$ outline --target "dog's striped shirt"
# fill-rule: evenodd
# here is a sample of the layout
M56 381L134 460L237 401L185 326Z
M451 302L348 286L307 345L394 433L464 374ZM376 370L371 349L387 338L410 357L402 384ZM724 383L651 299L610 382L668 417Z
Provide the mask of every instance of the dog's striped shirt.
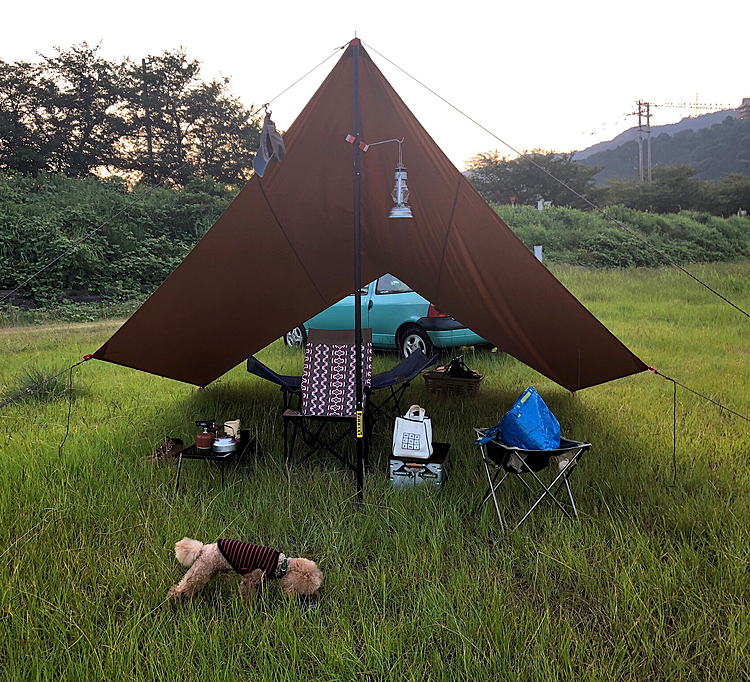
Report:
M274 579L280 553L271 548L228 539L220 539L217 543L220 552L235 571L243 574L248 573L256 569L262 569L267 575L268 579Z

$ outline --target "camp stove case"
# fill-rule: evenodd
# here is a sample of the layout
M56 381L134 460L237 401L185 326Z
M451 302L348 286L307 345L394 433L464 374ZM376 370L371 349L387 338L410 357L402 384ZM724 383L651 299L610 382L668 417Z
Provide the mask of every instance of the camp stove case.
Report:
M389 478L394 488L414 487L424 485L435 487L442 486L446 479L446 471L445 464L450 443L433 442L433 454L427 459L390 458L389 471Z

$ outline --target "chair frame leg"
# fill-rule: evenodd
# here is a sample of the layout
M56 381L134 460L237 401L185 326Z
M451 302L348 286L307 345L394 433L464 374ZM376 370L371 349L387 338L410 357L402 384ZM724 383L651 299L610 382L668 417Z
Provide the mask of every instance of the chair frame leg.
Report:
M579 459L583 451L579 450L573 457L571 457L567 464L561 472L562 477L567 491L573 513L574 518L578 519L578 514L577 509L569 482L569 478L570 474L579 463Z
M371 388L368 399L368 410L370 413L371 423L375 423L382 416L389 421L403 413L400 402L406 390L410 385L410 381L406 381L396 387L392 386L388 386L389 393L387 397L378 403L372 398L373 392ZM393 415L391 412L391 402L393 406Z
M496 482L503 470L498 469L494 478L492 477L486 455L485 447L483 445L481 448L484 465L488 481L488 489L479 505L477 512L481 509L491 496L500 525L502 534L505 534L505 526L503 518L499 508L495 491L505 480L508 475L507 471L499 482Z
M512 533L519 528L543 500L554 506L558 507L567 518L572 520L578 518L578 512L569 482L569 476L577 465L584 450L580 449L571 456L566 465L554 478L550 484L546 485L534 471L527 467L515 476L527 489L534 496L536 492L523 477L529 473L543 491L533 504L510 532ZM485 446L481 444L480 448L488 482L488 488L477 509L478 513L491 497L500 523L502 533L506 535L506 527L497 500L496 491L499 487L508 477L511 473L494 464L491 465L496 468L496 474L492 476ZM564 484L570 503L570 511L556 498ZM498 482L498 478L504 472L502 477Z
M357 471L357 462L353 463L344 455L334 448L351 435L355 427L354 420L333 440L329 441L323 440L322 433L332 424L322 422L314 428L309 428L302 422L294 422L291 426L292 430L291 443L286 450L286 465L291 466L296 444L297 432L301 431L312 443L310 449L295 463L300 464L319 452L324 451L332 455L348 468ZM364 453L364 464L368 465L369 447L369 428L365 434ZM289 420L285 420L287 426Z
M574 499L571 490L567 475L566 474L563 478L568 494L570 500L574 518L578 519L578 514Z
M527 468L527 473L530 473L544 491L514 528L512 532L518 529L521 525L541 502L546 498L550 502L555 504L563 513L568 519L578 518L577 512L568 480L568 475L577 464L580 451L571 457L564 469L556 476L549 486L546 486L536 474L535 472ZM559 501L555 496L562 482L558 484L561 479L565 483L573 511L573 517L569 512ZM530 486L524 481L521 475L517 477L531 490ZM557 484L559 485L553 493L552 488Z
M540 486L544 489L544 493L538 498L514 528L513 531L517 530L520 526L544 499L549 495L553 501L564 514L567 518L572 519L571 515L557 499L552 495L552 491L546 486L543 483L533 471L529 471Z

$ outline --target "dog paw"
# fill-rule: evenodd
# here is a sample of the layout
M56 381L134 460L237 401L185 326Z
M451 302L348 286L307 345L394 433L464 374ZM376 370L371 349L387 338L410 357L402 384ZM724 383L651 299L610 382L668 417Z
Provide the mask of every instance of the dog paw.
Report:
M177 585L173 585L168 592L167 597L168 600L178 600L184 598L184 592L181 591Z
M240 585L240 593L242 598L245 599L255 597L262 588L265 577L264 572L259 569L257 569L247 574L243 575Z

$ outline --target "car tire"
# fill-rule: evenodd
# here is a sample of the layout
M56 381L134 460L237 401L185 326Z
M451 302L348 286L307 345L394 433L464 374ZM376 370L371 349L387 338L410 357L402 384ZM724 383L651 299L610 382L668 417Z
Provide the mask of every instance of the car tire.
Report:
M294 348L304 348L307 342L307 334L304 326L301 325L286 333L284 337L284 342L287 347Z
M400 356L404 359L417 350L421 350L427 357L431 357L433 353L433 347L429 337L423 329L417 326L413 325L404 329L399 336L398 347Z

